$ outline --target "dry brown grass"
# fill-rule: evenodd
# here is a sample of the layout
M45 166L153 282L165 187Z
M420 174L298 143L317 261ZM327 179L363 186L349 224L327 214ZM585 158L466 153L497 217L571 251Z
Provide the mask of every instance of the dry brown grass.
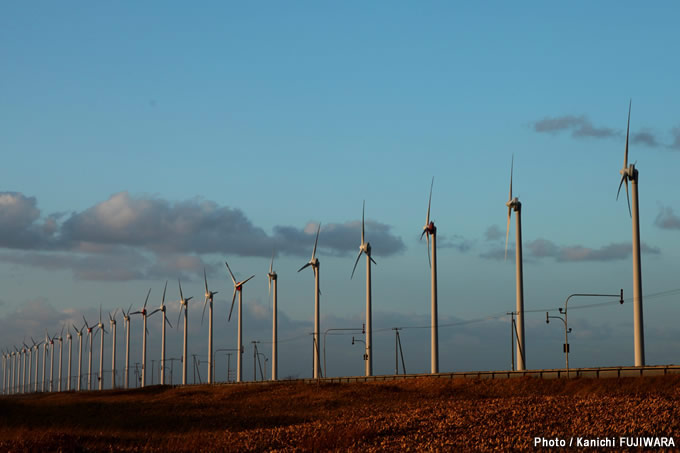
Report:
M283 383L268 385L195 386L183 388L153 387L142 390L48 394L0 398L0 450L17 451L345 451L403 450L408 451L449 451L532 449L533 437L608 436L672 436L680 443L680 377L666 376L653 378L546 380L528 378L505 380L453 380L425 378L394 382L349 384L321 384Z

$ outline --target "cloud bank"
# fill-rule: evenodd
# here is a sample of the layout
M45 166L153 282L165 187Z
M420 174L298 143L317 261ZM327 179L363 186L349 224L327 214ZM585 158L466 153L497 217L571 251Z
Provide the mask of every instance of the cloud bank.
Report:
M305 256L310 255L317 224L307 224L303 226L274 226L271 234L254 224L241 210L199 198L175 202L148 196L133 196L126 192L120 192L80 212L56 213L42 217L35 198L15 192L1 192L0 197L0 247L11 251L0 253L1 261L53 270L67 268L72 269L76 278L91 280L126 280L199 272L204 265L201 256L208 254L234 255L253 257L269 257L273 250L285 255ZM356 250L360 232L360 223L356 221L323 224L318 246L323 253L342 256ZM366 221L366 233L373 246L376 256L388 256L400 253L406 248L402 239L393 234L389 225L375 221Z

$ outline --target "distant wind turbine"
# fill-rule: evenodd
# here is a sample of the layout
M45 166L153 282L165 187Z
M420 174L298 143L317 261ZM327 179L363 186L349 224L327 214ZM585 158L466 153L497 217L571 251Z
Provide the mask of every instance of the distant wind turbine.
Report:
M143 319L142 361L141 383L141 387L145 387L146 383L146 343L148 330L147 329L147 309L146 309L151 290L151 288L149 288L143 307L140 310L130 313L131 315L138 314L142 315Z
M523 281L522 229L521 228L521 204L518 198L513 196L512 187L514 163L514 154L511 163L511 173L509 199L506 204L508 211L506 234L505 255L505 259L507 259L507 253L509 233L512 212L514 209L516 220L516 316L517 339L516 370L521 371L526 369L526 355L525 341L524 318Z
M110 325L111 332L112 338L112 359L111 382L111 388L114 389L116 388L115 377L116 379L116 352L117 346L116 337L116 325L117 327L116 318L118 308L112 313L114 314L109 313Z
M372 302L371 279L371 262L377 264L371 255L371 244L365 241L365 201L364 201L362 210L361 241L359 251L351 276L352 279L362 253L366 255L366 322L365 361L365 376L372 376L373 372L372 337Z
M99 375L98 377L99 383L98 387L100 391L103 390L104 376L103 372L104 354L104 334L107 333L105 329L104 324L102 321L102 307L100 303L99 324L98 322L97 326L100 332L100 350Z
M319 378L320 370L319 340L320 318L320 281L319 277L320 271L320 261L315 257L319 236L321 223L319 223L313 250L312 256L309 262L303 266L297 271L299 272L308 267L311 266L314 272L315 280L315 305L314 328L313 339L314 337L313 362L313 378Z
M629 104L629 111L623 169L618 172L622 175L617 194L617 200L622 186L625 182L629 213L632 219L632 244L633 266L634 304L634 338L635 366L645 366L644 332L643 311L643 299L641 277L641 260L639 216L638 186L639 172L635 167L635 163L628 165L628 152L629 136L630 116L632 104L632 99ZM628 188L628 181L631 181L632 191L632 212L631 209L631 203Z
M46 377L47 353L47 349L49 345L50 338L46 330L46 336L45 340L43 344L43 354L42 373L41 392L45 392L46 386Z
M254 274L245 280L237 282L227 262L225 260L225 264L231 277L234 287L231 308L229 314L228 321L230 321L231 315L232 313L237 292L239 296L238 313L238 323L237 334L238 350L239 352L237 356L237 382L242 382L242 357L244 349L243 350L242 335L242 289L244 284L255 276Z
M149 317L158 312L162 312L162 316L161 345L160 377L160 384L163 385L165 384L165 374L166 340L166 324L172 328L172 326L166 315L166 307L164 303L167 287L167 281L166 281L162 297L162 301L160 307L155 310L148 315Z
M82 340L83 331L86 326L84 326L79 329L74 325L73 326L75 331L78 336L79 342L78 366L78 379L76 388L77 392L81 390L82 378Z
M183 363L182 376L182 384L185 385L187 384L187 372L188 356L187 358L188 350L188 303L193 297L184 298L181 286L180 280L178 279L179 288L180 296L180 307L178 319L177 326L179 326L179 321L181 317L182 313L182 309L184 309L184 334L182 362Z
M209 301L209 317L208 354L208 384L213 384L213 305L214 295L218 293L217 291L209 291L208 287L206 271L204 266L204 272L205 294L204 305L201 323L202 324L206 306Z
M132 306L131 304L126 313L123 309L124 325L126 332L126 349L124 377L124 388L127 389L129 388L129 380L130 346L130 330L131 324L130 313Z
M273 315L272 338L272 380L275 381L278 379L278 358L277 343L278 339L277 332L277 274L273 269L274 252L273 251L268 274L269 291L273 298ZM272 285L273 287L273 294L272 291Z
M428 258L430 259L431 275L431 373L439 373L438 337L438 317L437 294L437 271L436 248L436 227L433 221L430 220L430 213L434 176L432 179L426 219L426 223L421 234L421 239L425 234L428 244ZM430 239L431 241L431 253L430 250Z
M87 330L89 343L89 353L88 368L87 387L87 391L92 390L91 383L92 371L93 349L93 338L96 333L93 329L97 325L89 326L86 320L83 315L83 319L85 322L85 326Z
M59 341L59 356L58 379L58 386L57 391L60 392L62 391L62 376L63 354L63 332L64 328L62 325L62 329L58 337L54 337Z
M67 326L67 332L66 336L68 343L68 350L67 381L66 390L69 391L71 390L71 383L72 361L72 335L70 332L70 328L71 327Z
M35 371L34 376L35 374L34 385L34 390L37 394L38 390L38 385L39 379L38 381L39 373L39 366L40 346L41 342L36 343L33 339L32 337L31 339L33 342L33 348L36 354L35 363Z

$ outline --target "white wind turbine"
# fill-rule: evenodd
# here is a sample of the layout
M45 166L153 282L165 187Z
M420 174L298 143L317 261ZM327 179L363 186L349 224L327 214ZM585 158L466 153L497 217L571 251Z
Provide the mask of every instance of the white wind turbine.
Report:
M313 338L314 338L313 361L313 378L319 378L320 369L319 342L320 316L320 308L319 304L320 294L319 278L320 268L320 262L315 255L317 247L320 229L320 222L318 227L312 255L310 261L300 268L298 272L310 266L313 268L315 279L315 306L314 329Z
M184 325L183 346L182 365L183 363L182 376L182 384L185 385L187 384L187 365L188 361L187 357L188 351L188 303L193 297L184 298L181 286L180 280L178 279L179 288L180 294L180 308L178 317L177 326L179 326L179 322L182 312L182 308L184 308Z
M277 331L277 274L273 269L274 252L272 255L268 275L269 291L273 298L273 306L272 347L272 380L276 381L278 378L278 360L277 344L278 340ZM273 293L272 290L272 285L273 287Z
M79 329L74 325L73 326L75 331L78 336L79 342L78 365L78 378L76 388L77 392L81 390L82 378L82 341L83 329L87 326L84 326Z
M366 255L366 317L365 358L365 376L371 376L373 371L372 364L373 364L372 349L372 298L371 275L371 262L377 264L371 255L371 244L365 241L365 201L364 201L362 210L361 241L359 251L352 273L351 278L352 279L362 253Z
M143 319L143 331L142 354L142 362L141 383L141 387L145 387L146 383L146 342L148 330L147 329L147 309L146 309L151 289L149 288L143 307L139 310L135 312L130 313L130 315L138 314L142 315Z
M62 329L59 336L54 338L59 341L59 361L58 380L58 384L57 391L62 392L62 376L63 354L63 332L64 328L62 325Z
M14 380L14 366L15 352L10 350L9 355L9 363L8 386L8 394L13 394L14 386L13 384Z
M130 312L132 306L131 304L128 310L122 312L124 319L124 326L126 330L126 349L124 377L124 388L127 389L129 388L129 375L130 341L130 329L131 325Z
M50 338L46 330L46 336L45 340L43 344L43 356L42 373L41 392L45 392L46 380L46 369L47 361L46 363L47 355L47 349L49 345Z
M104 326L101 315L102 315L102 307L100 303L99 323L96 325L100 332L100 349L99 374L98 378L99 382L98 388L100 391L103 390L104 377L103 372L104 372L103 368L104 358L104 334L107 333Z
M517 197L513 198L512 187L514 163L514 154L511 161L511 173L509 199L506 204L508 211L506 234L505 255L506 260L510 225L512 212L514 209L516 220L516 317L517 339L516 368L519 372L526 369L526 359L524 317L523 282L523 265L522 242L521 215L521 203Z
M39 366L40 346L41 342L36 343L33 339L34 338L31 338L33 342L33 348L36 353L35 364L35 368L34 391L38 393L38 385L39 379L38 381L39 373Z
M67 383L66 387L67 391L71 391L71 383L72 361L72 335L70 332L70 327L67 326L67 332L66 336L68 343L68 354L67 377Z
M207 303L209 302L209 317L208 356L208 384L213 384L213 365L212 361L213 357L213 305L214 295L218 293L217 291L209 291L208 287L206 271L204 266L205 298L202 319L202 324Z
M639 172L635 167L635 163L628 165L628 150L630 117L632 101L629 104L629 111L623 169L618 172L622 175L617 194L617 200L620 193L621 187L625 183L629 212L632 219L632 244L633 266L634 304L634 338L635 366L645 366L644 332L643 311L643 301L641 277L641 261L639 215L638 186ZM628 181L631 181L632 191L632 212L631 209L631 202L628 189Z
M49 388L49 392L53 392L54 382L54 351L55 347L54 342L55 337L50 337L50 347L49 345L50 353L50 373ZM47 329L46 331L46 336L47 334Z
M96 333L94 329L97 325L89 326L86 320L83 315L83 319L85 322L85 327L86 327L89 339L89 355L88 366L87 387L88 391L92 390L91 383L92 371L93 349L93 338Z
M152 312L148 315L149 317L158 312L162 312L163 316L162 320L161 343L161 350L160 373L160 385L165 385L165 360L166 352L165 354L166 346L166 322L172 329L172 326L166 315L166 307L164 303L167 287L167 281L166 281L163 293L162 300L160 307Z
M425 234L428 244L428 257L430 261L431 273L431 373L439 373L438 339L438 316L437 293L437 271L436 248L436 227L433 221L430 220L430 213L432 193L434 178L433 176L432 180L427 212L426 223L421 234L421 239Z
M5 395L6 393L6 371L7 361L6 363L7 356L5 351L3 349L2 353L3 373L2 394Z
M22 355L21 362L22 367L21 374L22 372L21 387L21 393L26 393L26 368L27 354L27 350L28 346L23 341L23 347L21 350L21 357Z
M110 325L112 337L112 359L111 382L111 388L115 390L116 384L115 386L116 370L116 323L116 317L118 309L116 309L113 314L109 313Z
M237 282L227 262L225 260L225 264L229 272L231 278L234 285L234 289L231 306L228 319L230 321L237 292L239 296L238 313L237 341L238 345L237 366L237 382L242 382L242 357L243 353L242 334L242 289L244 284L255 276L254 274L245 280Z

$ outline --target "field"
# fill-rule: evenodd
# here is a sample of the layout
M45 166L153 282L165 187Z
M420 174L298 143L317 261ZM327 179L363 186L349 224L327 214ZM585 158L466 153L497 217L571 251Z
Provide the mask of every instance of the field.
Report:
M680 441L680 376L646 378L547 380L528 378L504 380L455 380L426 378L380 383L326 384L287 383L176 387L156 386L138 390L48 394L0 398L0 451L310 451L314 450L359 451L443 451L534 449L534 437L569 439L576 436L588 438L655 436L673 437L677 446Z

